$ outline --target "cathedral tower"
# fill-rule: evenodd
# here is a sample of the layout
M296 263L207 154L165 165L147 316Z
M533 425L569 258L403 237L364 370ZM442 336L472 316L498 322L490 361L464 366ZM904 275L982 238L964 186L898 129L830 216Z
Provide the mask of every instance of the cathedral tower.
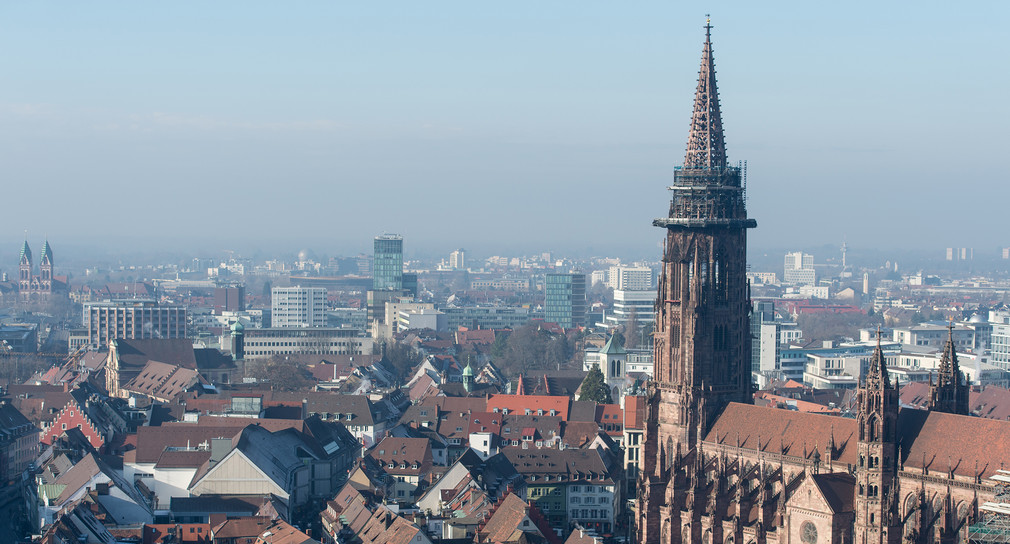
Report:
M953 325L950 325L948 338L942 354L936 383L931 383L929 410L964 415L969 415L969 384L960 370L953 338Z
M667 230L656 306L656 327L654 337L654 374L647 406L646 438L640 495L639 522L639 542L681 541L679 513L686 491L680 492L676 470L691 456L697 456L696 445L728 402L750 402L750 374L749 289L746 278L746 231L756 226L756 221L747 217L743 169L727 163L711 40L711 24L707 25L684 165L675 170L669 215L652 223Z
M882 352L878 332L878 344L871 359L869 369L857 392L858 462L856 468L856 480L854 542L858 544L871 544L900 543L902 539L902 523L898 507L898 453L897 442L898 410L898 392L888 376L885 359Z

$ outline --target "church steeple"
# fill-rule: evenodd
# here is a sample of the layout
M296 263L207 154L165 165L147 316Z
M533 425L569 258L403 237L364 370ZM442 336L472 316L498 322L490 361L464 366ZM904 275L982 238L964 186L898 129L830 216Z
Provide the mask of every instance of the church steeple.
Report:
M878 341L865 378L857 391L858 461L854 475L856 479L854 542L858 544L896 544L901 542L902 534L896 495L899 450L897 446L898 392L889 379L878 330Z
M685 159L683 168L722 168L726 166L726 151L722 125L711 39L711 23L708 19L705 26L706 34L703 50Z
M931 383L930 390L930 410L935 411L965 415L969 415L969 384L960 370L953 338L953 323L948 326L949 335L942 354L936 383Z

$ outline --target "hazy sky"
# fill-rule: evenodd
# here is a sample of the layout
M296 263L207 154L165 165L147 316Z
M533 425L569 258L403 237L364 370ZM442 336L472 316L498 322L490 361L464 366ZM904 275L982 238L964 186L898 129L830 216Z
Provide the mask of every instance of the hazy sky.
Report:
M0 2L0 166L6 190L0 239L19 240L27 228L35 246L46 233L55 245L152 242L178 247L308 246L322 253L369 251L372 237L383 232L402 233L408 250L494 249L656 253L662 232L650 223L667 211L673 167L682 161L707 12L712 12L714 47L730 160L748 160L749 213L758 220L751 247L785 247L848 241L850 247L915 247L972 246L987 251L1010 244L1006 226L1010 72L1010 1L985 2L798 2L771 7L768 2L378 2Z

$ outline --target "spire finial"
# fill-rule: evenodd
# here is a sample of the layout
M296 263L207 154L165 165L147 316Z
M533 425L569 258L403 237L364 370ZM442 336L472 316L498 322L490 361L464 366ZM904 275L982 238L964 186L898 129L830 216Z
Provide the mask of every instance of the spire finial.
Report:
M726 167L726 152L721 120L721 116L710 35L711 28L710 19L706 14L706 33L688 140L684 168L702 169L721 168Z

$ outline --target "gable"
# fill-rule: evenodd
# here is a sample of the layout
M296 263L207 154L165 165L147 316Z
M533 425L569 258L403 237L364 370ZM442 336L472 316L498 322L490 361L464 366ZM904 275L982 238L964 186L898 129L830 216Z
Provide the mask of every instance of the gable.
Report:
M190 492L195 495L210 494L255 495L273 494L287 500L289 492L280 486L236 448L234 449L190 487Z

